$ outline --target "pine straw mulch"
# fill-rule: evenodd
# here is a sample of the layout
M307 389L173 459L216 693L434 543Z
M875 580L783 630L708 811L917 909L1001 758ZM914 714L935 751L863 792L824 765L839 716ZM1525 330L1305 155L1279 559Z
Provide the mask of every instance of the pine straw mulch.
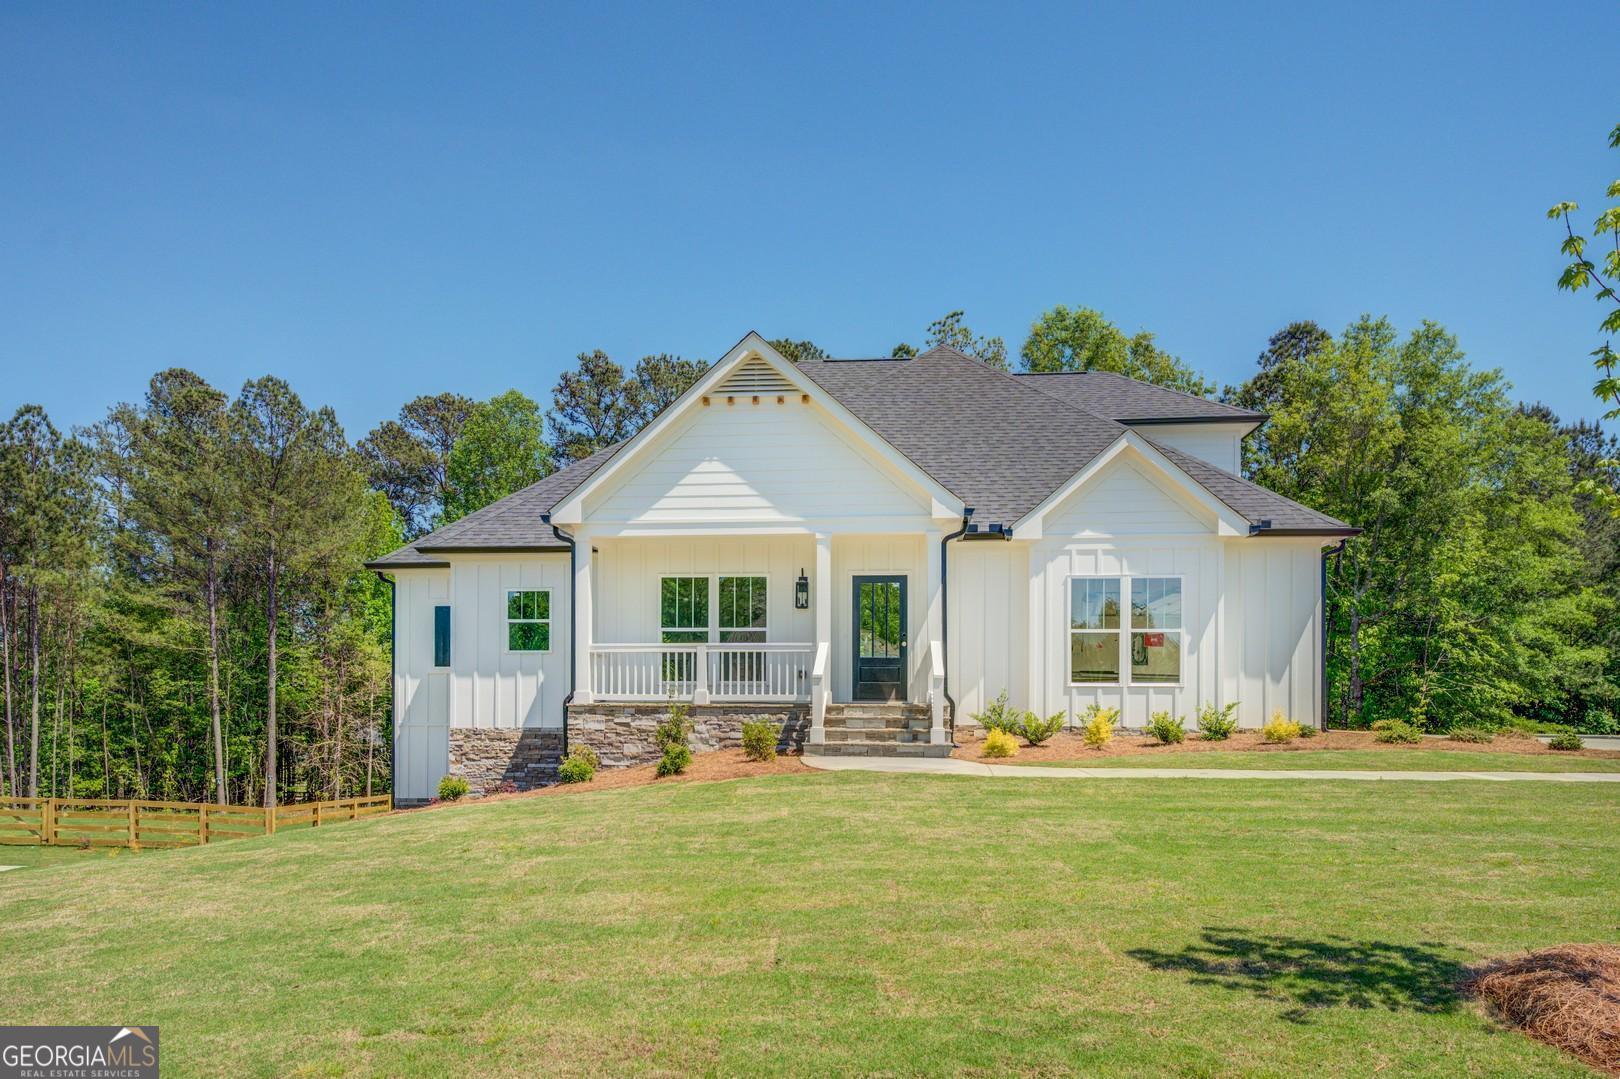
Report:
M1495 1016L1529 1036L1570 1053L1589 1065L1620 1076L1620 946L1601 944L1576 944L1551 948L1485 964L1472 970L1460 988L1482 1001Z
M1276 752L1305 752L1354 749L1402 753L1450 752L1505 753L1528 755L1555 755L1561 757L1620 758L1620 751L1593 749L1574 751L1553 751L1533 736L1503 732L1490 743L1474 744L1429 737L1417 745L1377 743L1374 732L1332 730L1284 744L1264 744L1258 731L1238 731L1225 741L1204 741L1190 730L1184 743L1165 746L1146 736L1117 734L1103 750L1088 748L1078 734L1065 731L1039 747L1019 744L1018 763L1078 760L1109 757L1231 751ZM984 737L976 732L958 730L954 758L980 761Z

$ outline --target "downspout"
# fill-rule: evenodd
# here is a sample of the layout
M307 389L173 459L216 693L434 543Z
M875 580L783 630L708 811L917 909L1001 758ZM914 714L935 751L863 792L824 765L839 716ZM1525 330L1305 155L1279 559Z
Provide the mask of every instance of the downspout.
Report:
M1319 728L1325 731L1329 710L1329 687L1326 661L1328 646L1328 613L1326 601L1329 558L1342 554L1346 547L1348 540L1343 538L1336 546L1323 549L1321 556L1320 571L1320 591L1319 595L1321 624L1319 651L1321 710L1319 718Z
M569 549L570 567L569 588L570 604L569 637L568 692L563 702L562 755L565 759L569 753L568 736L568 711L575 694L575 671L577 666L575 657L576 639L576 568L577 548L575 539L551 523L550 511L540 514L541 521L549 526L557 537L567 544Z
M956 531L945 535L941 540L941 605L942 611L940 644L943 654L940 658L943 675L943 692L950 709L952 737L953 742L956 718L956 703L950 692L950 679L948 657L949 612L948 565L948 542L959 538L966 533L973 511L972 507L965 507L960 528Z
M374 571L378 578L390 587L390 670L389 693L389 726L390 803L391 807L397 794L396 749L397 745L397 704L396 697L397 675L397 589L395 580L381 571Z

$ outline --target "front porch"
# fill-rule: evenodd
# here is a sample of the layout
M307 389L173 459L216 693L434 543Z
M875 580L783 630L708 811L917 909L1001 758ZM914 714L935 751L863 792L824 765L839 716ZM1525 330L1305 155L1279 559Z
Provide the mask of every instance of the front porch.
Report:
M802 736L808 753L826 745L950 746L950 718L945 693L942 533L834 535L830 533L633 537L588 534L577 537L574 567L574 694L569 717L610 710L636 716L650 705L680 700L698 709L808 717Z

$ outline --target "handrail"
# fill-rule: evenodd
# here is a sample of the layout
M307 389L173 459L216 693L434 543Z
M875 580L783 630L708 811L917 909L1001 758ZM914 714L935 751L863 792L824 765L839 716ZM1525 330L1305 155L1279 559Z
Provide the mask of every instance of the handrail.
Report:
M936 744L943 744L947 741L945 723L945 698L944 685L945 675L943 642L936 640L930 640L929 647L930 675L929 679L928 700L930 712L930 741Z
M615 653L657 651L680 652L695 652L702 647L710 651L785 652L798 652L809 651L816 646L810 642L794 643L772 642L741 642L709 643L700 642L662 643L594 643L589 647L592 652Z

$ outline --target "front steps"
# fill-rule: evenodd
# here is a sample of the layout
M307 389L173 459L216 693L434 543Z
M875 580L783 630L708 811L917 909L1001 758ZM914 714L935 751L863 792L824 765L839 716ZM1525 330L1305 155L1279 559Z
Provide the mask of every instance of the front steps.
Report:
M949 757L952 744L934 745L929 743L931 721L928 706L919 704L874 702L827 704L824 722L825 740L821 743L807 743L802 747L805 754L826 756Z

